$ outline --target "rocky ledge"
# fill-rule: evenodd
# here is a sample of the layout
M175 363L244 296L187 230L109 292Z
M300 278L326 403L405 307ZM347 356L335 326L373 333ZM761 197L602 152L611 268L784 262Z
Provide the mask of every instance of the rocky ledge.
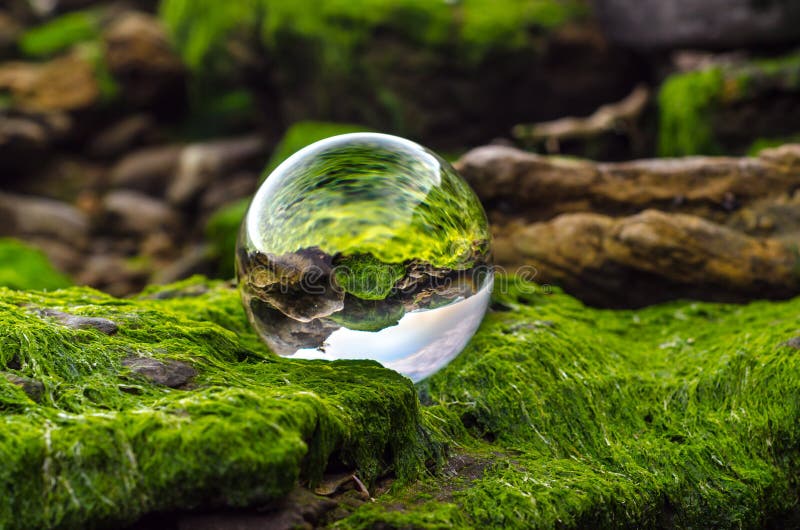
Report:
M540 283L555 283L588 303L607 307L638 306L679 298L693 298L713 301L740 302L757 298L785 299L800 294L800 145L789 144L746 158L700 157L643 160L619 163L601 163L556 157L546 157L499 145L480 147L464 155L456 166L477 192L488 211L494 227L496 262L511 271L524 267Z
M558 291L546 295L539 286L502 275L498 279L491 312L468 348L447 369L417 386L372 362L291 361L271 355L250 331L234 288L197 278L121 300L84 287L42 293L0 289L0 454L4 463L0 470L0 524L3 528L140 526L173 528L312 527L360 528L705 526L732 527L791 526L799 521L797 479L800 468L800 381L799 300L738 305L675 303L638 310L594 310Z

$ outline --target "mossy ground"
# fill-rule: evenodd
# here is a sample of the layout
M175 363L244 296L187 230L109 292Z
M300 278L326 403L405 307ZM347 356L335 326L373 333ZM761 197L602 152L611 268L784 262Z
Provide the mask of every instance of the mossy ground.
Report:
M418 387L423 407L409 381L370 362L299 362L271 356L248 328L237 293L227 285L195 279L122 301L82 287L49 294L0 290L0 361L7 373L42 381L44 390L39 404L0 377L0 457L4 502L0 503L0 527L78 527L131 521L145 512L220 504L247 505L282 496L298 481L317 480L330 462L353 469L368 482L389 470L401 477L390 492L334 524L342 528L368 528L382 522L394 527L504 527L508 528L602 526L758 527L797 514L800 459L800 350L784 343L800 334L800 299L740 306L680 302L636 311L591 310L564 294L541 295L536 286L500 276L492 311L467 349L451 365ZM133 355L189 362L199 372L193 383L183 390L160 387L132 374L120 361ZM41 307L113 319L120 328L115 335L69 328L36 313ZM474 462L465 472L438 466L445 446L451 459Z

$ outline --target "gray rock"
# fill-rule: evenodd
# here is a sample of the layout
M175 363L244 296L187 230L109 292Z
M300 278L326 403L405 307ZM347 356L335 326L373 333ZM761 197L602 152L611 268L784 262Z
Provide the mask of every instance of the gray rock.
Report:
M118 330L118 325L113 321L109 319L97 317L88 317L70 314L54 309L44 309L40 313L46 317L50 317L55 319L61 324L74 329L95 329L107 335L114 335Z
M257 188L258 178L258 174L247 172L241 172L230 177L213 182L203 193L201 198L200 205L203 212L212 213L223 206L253 194Z
M196 198L204 188L217 179L221 179L264 159L266 146L264 140L257 136L243 137L190 145L181 154L178 170L175 178L171 183L167 192L167 199L174 204L184 204Z
M781 344L781 346L789 347L792 348L796 349L800 349L800 336L796 337L794 337L791 339Z
M34 379L9 373L2 373L2 375L8 382L21 388L28 396L32 400L36 402L40 402L44 391L44 386L42 382Z
M169 185L177 170L183 147L178 145L171 145L149 148L137 151L123 158L111 171L111 181L113 187L137 190L159 196L163 195Z
M166 267L157 270L151 279L151 283L158 284L165 284L174 282L191 276L195 274L210 274L213 270L213 256L208 245L199 244L191 247L179 258Z
M89 145L89 152L94 156L108 158L119 156L141 141L152 132L154 125L153 119L147 115L139 114L127 117L118 122L113 124L105 130L100 132Z
M83 248L87 243L89 232L89 222L87 216L72 205L55 200L0 192L0 236L11 236L23 238L40 237L55 239L78 248Z
M608 37L614 41L637 48L667 48L688 47L711 48L732 48L800 42L800 3L795 0L596 0L596 11Z
M191 379L197 375L198 371L188 364L180 361L172 360L160 361L156 359L148 357L127 357L122 362L123 366L127 367L134 373L147 379L154 384L165 386L172 388L179 388L185 386Z
M103 198L103 207L109 223L108 230L113 233L124 233L147 234L163 230L172 231L179 225L179 216L166 203L144 194L133 191L119 190L110 193Z

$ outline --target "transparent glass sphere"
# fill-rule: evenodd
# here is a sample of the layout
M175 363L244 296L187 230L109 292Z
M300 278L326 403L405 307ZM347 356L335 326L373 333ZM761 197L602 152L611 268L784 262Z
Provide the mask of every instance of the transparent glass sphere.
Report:
M483 208L472 190L447 161L416 143L397 137L369 132L336 136L311 145L293 155L271 173L256 194L242 224L236 255L238 284L249 319L263 340L279 355L307 359L372 359L418 382L440 369L461 351L479 326L488 304L493 281L489 227Z

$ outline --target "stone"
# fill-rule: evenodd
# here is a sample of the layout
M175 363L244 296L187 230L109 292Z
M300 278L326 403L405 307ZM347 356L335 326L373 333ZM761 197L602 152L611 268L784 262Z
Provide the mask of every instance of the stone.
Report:
M156 284L161 284L172 283L178 280L187 278L196 274L210 274L213 270L210 251L207 245L203 244L197 244L189 247L176 259L166 266L157 269L151 277L150 282Z
M163 196L178 168L183 147L178 145L168 145L164 146L151 147L135 151L127 155L117 162L111 170L110 179L113 187L140 191L157 196Z
M596 0L597 14L609 39L639 49L666 48L743 48L796 43L800 42L800 5L790 0Z
M754 298L787 298L800 293L800 278L796 273L800 260L790 246L773 239L756 239L695 216L647 210L634 216L614 218L592 213L563 214L550 221L525 225L496 236L497 263L512 272L519 267L534 267L538 282L558 284L590 304L617 307L639 306L677 298L688 298L741 302Z
M0 372L0 377L4 377L6 381L21 388L29 398L35 402L41 402L44 391L44 386L41 381L27 377L5 372Z
M471 150L457 162L456 167L475 190L484 203L498 205L497 209L531 220L547 220L558 214L584 210L613 215L626 214L650 208L660 208L700 215L723 223L730 217L723 207L728 197L733 196L740 207L764 198L789 194L800 184L800 174L795 169L800 153L800 145L793 145L752 158L696 157L677 159L657 159L615 163L595 163L588 161L545 157L506 146L485 146Z
M8 62L0 65L0 91L7 91L12 95L15 107L26 110L47 112L58 111L70 112L88 108L98 102L100 97L100 89L95 77L93 65L86 59L75 53L56 58L44 63Z
M180 59L172 49L169 38L157 18L146 13L132 11L123 13L112 20L103 33L108 66L114 77L122 85L125 96L131 104L140 107L149 107L159 103L170 102L179 107L185 97L185 74L183 65Z
M180 159L174 180L171 181L167 191L167 198L171 203L181 205L193 200L208 186L217 179L225 179L233 173L263 161L266 145L263 139L258 136L248 136L188 145L181 153Z
M122 365L128 368L134 373L143 377L154 384L165 386L171 388L183 388L198 374L197 370L190 365L182 361L172 360L160 361L156 359L148 357L128 357L122 361Z
M112 335L116 333L118 329L118 325L110 319L97 317L88 317L70 314L59 310L51 309L45 309L40 312L42 316L53 318L63 325L75 329L94 329L108 335Z
M541 156L505 146L484 146L464 154L456 165L487 206L494 225L496 262L511 272L522 266L536 273L535 281L560 285L586 302L607 307L636 306L682 297L741 302L753 298L786 298L798 293L796 245L800 242L800 217L797 213L797 188L800 184L800 146L789 145L749 158L700 157L644 160L618 163L601 163Z
M130 233L144 235L160 231L172 232L179 226L180 220L179 215L166 203L144 194L134 191L119 190L108 193L103 199L103 207L108 221L107 230L111 233Z
M200 200L200 206L203 211L210 214L229 204L244 198L252 196L257 187L258 177L256 173L250 172L240 172L223 179L218 179L210 184L205 191L203 191Z
M105 158L112 158L122 155L136 146L140 142L152 135L155 124L151 116L144 114L136 114L124 118L99 133L91 142L88 148L90 154L96 157Z
M57 240L79 249L85 247L88 241L89 231L89 221L86 215L72 205L59 201L38 197L13 194L0 192L0 217L3 221L0 225L0 235L20 237L20 238L39 237Z

